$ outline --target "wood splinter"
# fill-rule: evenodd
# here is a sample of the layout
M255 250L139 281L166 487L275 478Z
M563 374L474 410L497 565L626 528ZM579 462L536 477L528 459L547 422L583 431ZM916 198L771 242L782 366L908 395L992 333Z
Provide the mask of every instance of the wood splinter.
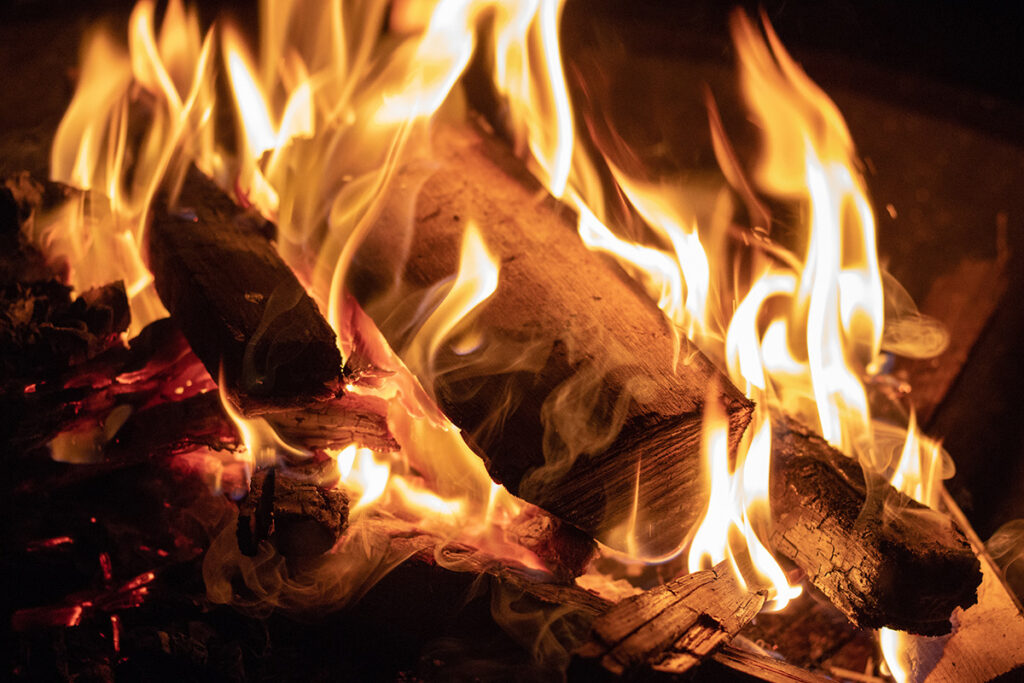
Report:
M617 674L646 665L680 674L696 665L723 643L729 640L757 615L767 598L764 591L752 591L742 586L724 561L712 569L691 573L620 602L594 621L591 641L577 651L580 656L599 659L605 668Z

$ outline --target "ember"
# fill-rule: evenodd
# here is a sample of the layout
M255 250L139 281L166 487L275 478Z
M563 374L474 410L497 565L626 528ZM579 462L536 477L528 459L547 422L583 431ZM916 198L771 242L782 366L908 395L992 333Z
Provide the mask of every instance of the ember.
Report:
M263 1L256 32L220 16L212 25L181 0L138 0L127 21L127 42L102 26L87 34L72 98L52 135L49 176L11 175L0 193L2 402L18 505L55 504L55 513L18 522L15 564L34 589L14 600L20 674L33 676L50 650L61 649L60 677L147 675L169 660L216 677L252 678L252 628L287 644L266 654L283 673L293 652L318 647L339 672L372 678L392 639L335 653L334 627L352 644L374 639L371 629L464 634L469 645L402 667L397 677L490 677L514 659L538 677L688 672L714 680L716 665L770 680L831 676L861 680L985 680L1023 667L1024 613L995 564L1018 556L1012 525L986 550L943 484L954 472L949 454L917 424L943 396L914 400L915 375L894 368L896 357L943 365L947 348L970 348L988 314L969 333L923 314L880 260L877 221L861 159L841 110L790 55L765 15L758 24L738 9L729 23L738 66L738 90L707 64L700 121L711 133L699 169L680 173L630 140L643 121L615 115L615 66L581 38L573 59L561 52L563 0ZM816 654L790 640L814 640L818 628L833 635ZM1007 267L1005 214L993 268ZM315 620L298 639L285 635L296 618Z

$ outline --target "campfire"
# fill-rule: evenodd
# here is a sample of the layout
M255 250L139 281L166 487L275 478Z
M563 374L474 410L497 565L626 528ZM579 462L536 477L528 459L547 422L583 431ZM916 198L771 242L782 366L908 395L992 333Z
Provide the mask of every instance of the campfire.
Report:
M13 496L58 506L59 513L16 524L16 565L49 583L12 601L18 674L150 678L172 663L209 678L253 677L250 634L259 630L274 676L295 675L292 650L338 648L332 633L345 633L344 653L309 654L352 666L343 677L380 677L361 668L362 624L442 624L487 633L392 678L509 678L507 651L484 665L494 637L513 644L526 678L683 675L716 681L726 672L766 680L983 681L1024 668L1024 613L1004 574L1019 553L1019 527L1010 525L985 546L942 483L953 474L952 456L925 428L1004 289L1006 214L991 267L959 275L988 301L917 306L880 259L869 177L840 109L790 55L765 16L731 15L735 68L728 85L700 75L702 161L690 169L677 149L651 153L607 104L615 95L613 60L592 45L563 57L560 0L262 1L256 27L201 15L181 1L138 1L122 35L99 25L85 37L71 101L48 141L48 175L12 174L1 191L5 442L17 465Z

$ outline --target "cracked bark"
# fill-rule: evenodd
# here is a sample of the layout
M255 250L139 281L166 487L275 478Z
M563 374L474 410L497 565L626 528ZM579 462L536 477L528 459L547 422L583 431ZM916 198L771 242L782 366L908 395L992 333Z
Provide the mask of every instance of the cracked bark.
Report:
M866 481L860 466L794 421L777 421L782 426L773 436L773 464L771 490L773 521L771 542L775 550L799 566L814 586L827 596L853 623L865 628L887 627L924 635L941 635L951 631L950 616L957 607L965 608L977 602L976 590L981 580L980 565L965 536L948 516L929 509L902 494L874 474Z

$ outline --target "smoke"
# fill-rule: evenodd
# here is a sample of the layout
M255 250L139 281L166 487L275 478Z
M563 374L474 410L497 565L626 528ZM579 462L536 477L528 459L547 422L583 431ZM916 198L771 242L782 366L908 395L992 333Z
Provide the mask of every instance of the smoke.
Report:
M897 280L886 271L882 271L885 312L885 323L881 345L882 350L902 357L918 359L930 358L938 355L946 349L949 343L949 334L941 322L934 318L921 314L909 294Z
M985 545L987 551L1002 572L1007 583L1019 601L1024 602L1024 519L1016 519L1002 525L988 540Z
M237 517L236 512L210 545L203 563L203 575L210 602L231 605L245 612L263 617L277 608L310 614L324 614L341 608L359 599L391 570L427 546L433 539L424 535L418 542L397 543L385 526L368 523L357 523L330 553L314 558L286 559L268 542L262 542L255 557L249 557L241 554L236 537Z

